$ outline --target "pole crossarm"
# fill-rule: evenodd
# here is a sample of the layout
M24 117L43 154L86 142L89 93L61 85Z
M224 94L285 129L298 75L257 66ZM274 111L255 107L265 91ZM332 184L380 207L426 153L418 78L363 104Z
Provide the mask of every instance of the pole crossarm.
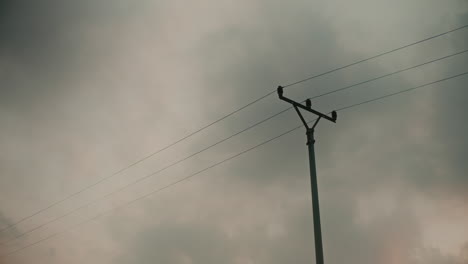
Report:
M283 88L282 86L278 86L277 91L280 100L281 100L285 101L293 105L296 110L301 118L302 120L303 118L298 109L299 108L303 109L316 115L320 118L323 118L335 123L337 119L337 115L336 111L332 111L332 116L329 116L313 109L311 107L311 103L310 99L306 99L306 105L304 105L288 98L284 96L283 95ZM307 124L305 128L308 128Z

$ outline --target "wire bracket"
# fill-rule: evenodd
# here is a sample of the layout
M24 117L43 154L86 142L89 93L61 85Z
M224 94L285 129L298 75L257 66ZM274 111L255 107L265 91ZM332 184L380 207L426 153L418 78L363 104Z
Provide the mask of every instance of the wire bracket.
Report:
M305 105L302 104L295 101L284 96L283 95L284 91L282 86L278 86L277 91L280 100L286 101L292 105L296 111L304 125L308 132L309 131L313 131L321 118L327 119L328 120L334 123L336 123L337 117L337 113L336 111L332 111L330 116L327 115L315 110L311 108L311 100L309 99L305 100ZM312 127L309 127L299 108L300 108L314 114L318 116L317 120L315 122Z

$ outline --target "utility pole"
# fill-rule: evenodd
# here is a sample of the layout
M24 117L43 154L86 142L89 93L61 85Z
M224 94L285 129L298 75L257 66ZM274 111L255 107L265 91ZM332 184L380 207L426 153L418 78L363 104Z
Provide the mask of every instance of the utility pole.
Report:
M309 156L310 175L311 183L312 205L313 214L314 234L315 244L316 264L324 264L321 228L319 206L318 190L317 181L315 158L314 145L315 141L314 136L314 130L320 119L323 118L335 123L337 119L337 114L334 110L331 117L315 110L311 108L311 99L306 99L306 105L301 104L283 96L283 86L278 86L277 91L280 100L286 101L292 105L296 111L304 125L306 129L307 141ZM312 127L309 126L299 109L300 108L318 116L318 117Z

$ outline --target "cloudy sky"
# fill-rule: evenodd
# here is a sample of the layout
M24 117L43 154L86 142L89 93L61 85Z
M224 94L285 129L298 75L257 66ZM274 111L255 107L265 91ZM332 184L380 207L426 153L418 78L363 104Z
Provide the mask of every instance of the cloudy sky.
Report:
M118 174L114 173L283 85L468 24L468 2L464 0L308 0L238 0L197 1L125 0L4 0L0 2L0 233L0 264L59 263L82 263L253 264L314 263L313 229L307 155L304 130L295 131L143 199L128 203L300 125L298 117L291 110L150 177L142 178L287 108L274 94ZM316 150L325 262L357 264L468 264L468 126L467 122L468 74L390 98L340 111L337 124L321 121L316 132ZM300 100L468 49L468 27L452 33L285 89L287 96ZM326 112L468 71L468 52L312 101L315 109ZM84 189L80 194L56 203ZM145 179L118 191L139 179Z

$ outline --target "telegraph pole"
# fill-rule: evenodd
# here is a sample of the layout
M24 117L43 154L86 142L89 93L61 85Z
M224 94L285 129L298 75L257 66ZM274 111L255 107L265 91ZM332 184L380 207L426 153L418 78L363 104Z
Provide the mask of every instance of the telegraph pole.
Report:
M277 91L280 100L286 101L292 105L296 111L304 125L306 129L307 143L309 155L310 176L311 182L312 206L313 214L314 234L315 244L316 264L324 264L321 228L318 191L316 170L314 146L315 142L314 135L314 130L320 119L323 118L335 123L337 119L337 114L334 110L331 117L315 110L311 108L311 99L306 99L306 105L301 104L283 96L283 86L278 86ZM318 117L312 127L310 127L304 118L299 108L317 115Z

